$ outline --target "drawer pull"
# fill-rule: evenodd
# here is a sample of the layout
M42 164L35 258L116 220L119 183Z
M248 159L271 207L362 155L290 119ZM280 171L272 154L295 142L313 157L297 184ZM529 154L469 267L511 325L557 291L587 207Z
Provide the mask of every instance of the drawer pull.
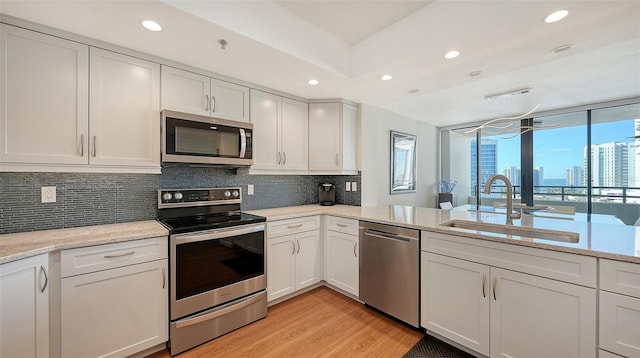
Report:
M483 274L482 283L482 293L483 297L487 298L486 297L485 285L486 283L486 274Z
M339 227L345 228L349 226L347 224L343 224L337 223L336 225Z
M43 286L40 291L42 292L40 293L44 293L44 292L48 284L48 276L45 268L43 267L45 266L41 266L40 269L42 273L43 273L45 278L45 282Z
M293 225L287 226L288 229L292 229L301 227L302 226L304 225L302 224L296 224L298 225Z
M357 259L358 256L357 255L357 244L359 243L355 242L354 243L354 250L353 248L354 255Z
M162 269L162 289L165 289L166 285L166 272L164 266Z
M497 278L494 278L493 281L493 295L494 301L497 300L496 295Z
M105 255L104 258L107 259L123 258L124 257L133 255L135 252L136 251L132 251L127 253L115 255Z
M296 251L295 243L292 239L291 243L292 245L292 254L290 255L295 255L295 249Z

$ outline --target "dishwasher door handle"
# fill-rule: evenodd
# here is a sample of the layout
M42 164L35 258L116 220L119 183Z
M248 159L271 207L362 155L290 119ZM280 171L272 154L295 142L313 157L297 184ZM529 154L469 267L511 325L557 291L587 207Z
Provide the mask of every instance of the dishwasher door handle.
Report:
M409 242L413 240L417 241L418 239L417 238L413 238L402 235L392 234L375 230L369 229L365 229L363 234L370 236L378 238L394 240Z

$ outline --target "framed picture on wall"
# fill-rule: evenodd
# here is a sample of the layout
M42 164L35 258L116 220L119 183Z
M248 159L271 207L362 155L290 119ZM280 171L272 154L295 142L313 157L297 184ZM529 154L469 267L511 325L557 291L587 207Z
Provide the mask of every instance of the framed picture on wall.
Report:
M412 193L416 191L416 149L417 137L413 135L394 131L390 131L390 167L391 176L390 179L390 194Z

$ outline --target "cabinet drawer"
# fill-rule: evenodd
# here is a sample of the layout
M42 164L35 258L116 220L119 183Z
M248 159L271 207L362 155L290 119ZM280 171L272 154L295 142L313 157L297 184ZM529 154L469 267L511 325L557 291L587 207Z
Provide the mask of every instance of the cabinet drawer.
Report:
M347 234L354 235L358 235L359 222L356 220L337 217L331 216L327 216L327 229L330 230Z
M168 244L167 237L159 237L148 239L138 240L79 248L75 249L65 250L61 251L61 277L66 277L120 267L126 266L139 263L163 259L168 257Z
M521 246L516 244L508 244L444 234L422 231L422 250L512 270L567 282L595 288L597 281L597 261L595 257L586 256L535 248Z
M640 298L640 264L630 263L604 259L600 259L600 289L613 292Z
M319 216L308 217L268 222L267 225L267 238L279 237L280 236L292 234L319 229Z
M626 357L640 357L640 299L630 297L602 291L600 291L599 312L599 333L600 337L599 342L600 348L620 355Z

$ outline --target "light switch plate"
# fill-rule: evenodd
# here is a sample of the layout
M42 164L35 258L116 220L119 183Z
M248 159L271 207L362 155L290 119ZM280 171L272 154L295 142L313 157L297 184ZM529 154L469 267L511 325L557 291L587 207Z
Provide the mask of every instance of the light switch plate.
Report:
M351 182L346 182L346 186L345 190L348 192L351 191Z
M352 181L351 186L352 191L355 191L353 192L357 191L357 182L353 182Z
M250 195L254 195L254 185L252 184L248 184L247 187L247 194Z
M56 187L54 186L50 186L48 187L41 187L41 203L55 203L56 201Z

